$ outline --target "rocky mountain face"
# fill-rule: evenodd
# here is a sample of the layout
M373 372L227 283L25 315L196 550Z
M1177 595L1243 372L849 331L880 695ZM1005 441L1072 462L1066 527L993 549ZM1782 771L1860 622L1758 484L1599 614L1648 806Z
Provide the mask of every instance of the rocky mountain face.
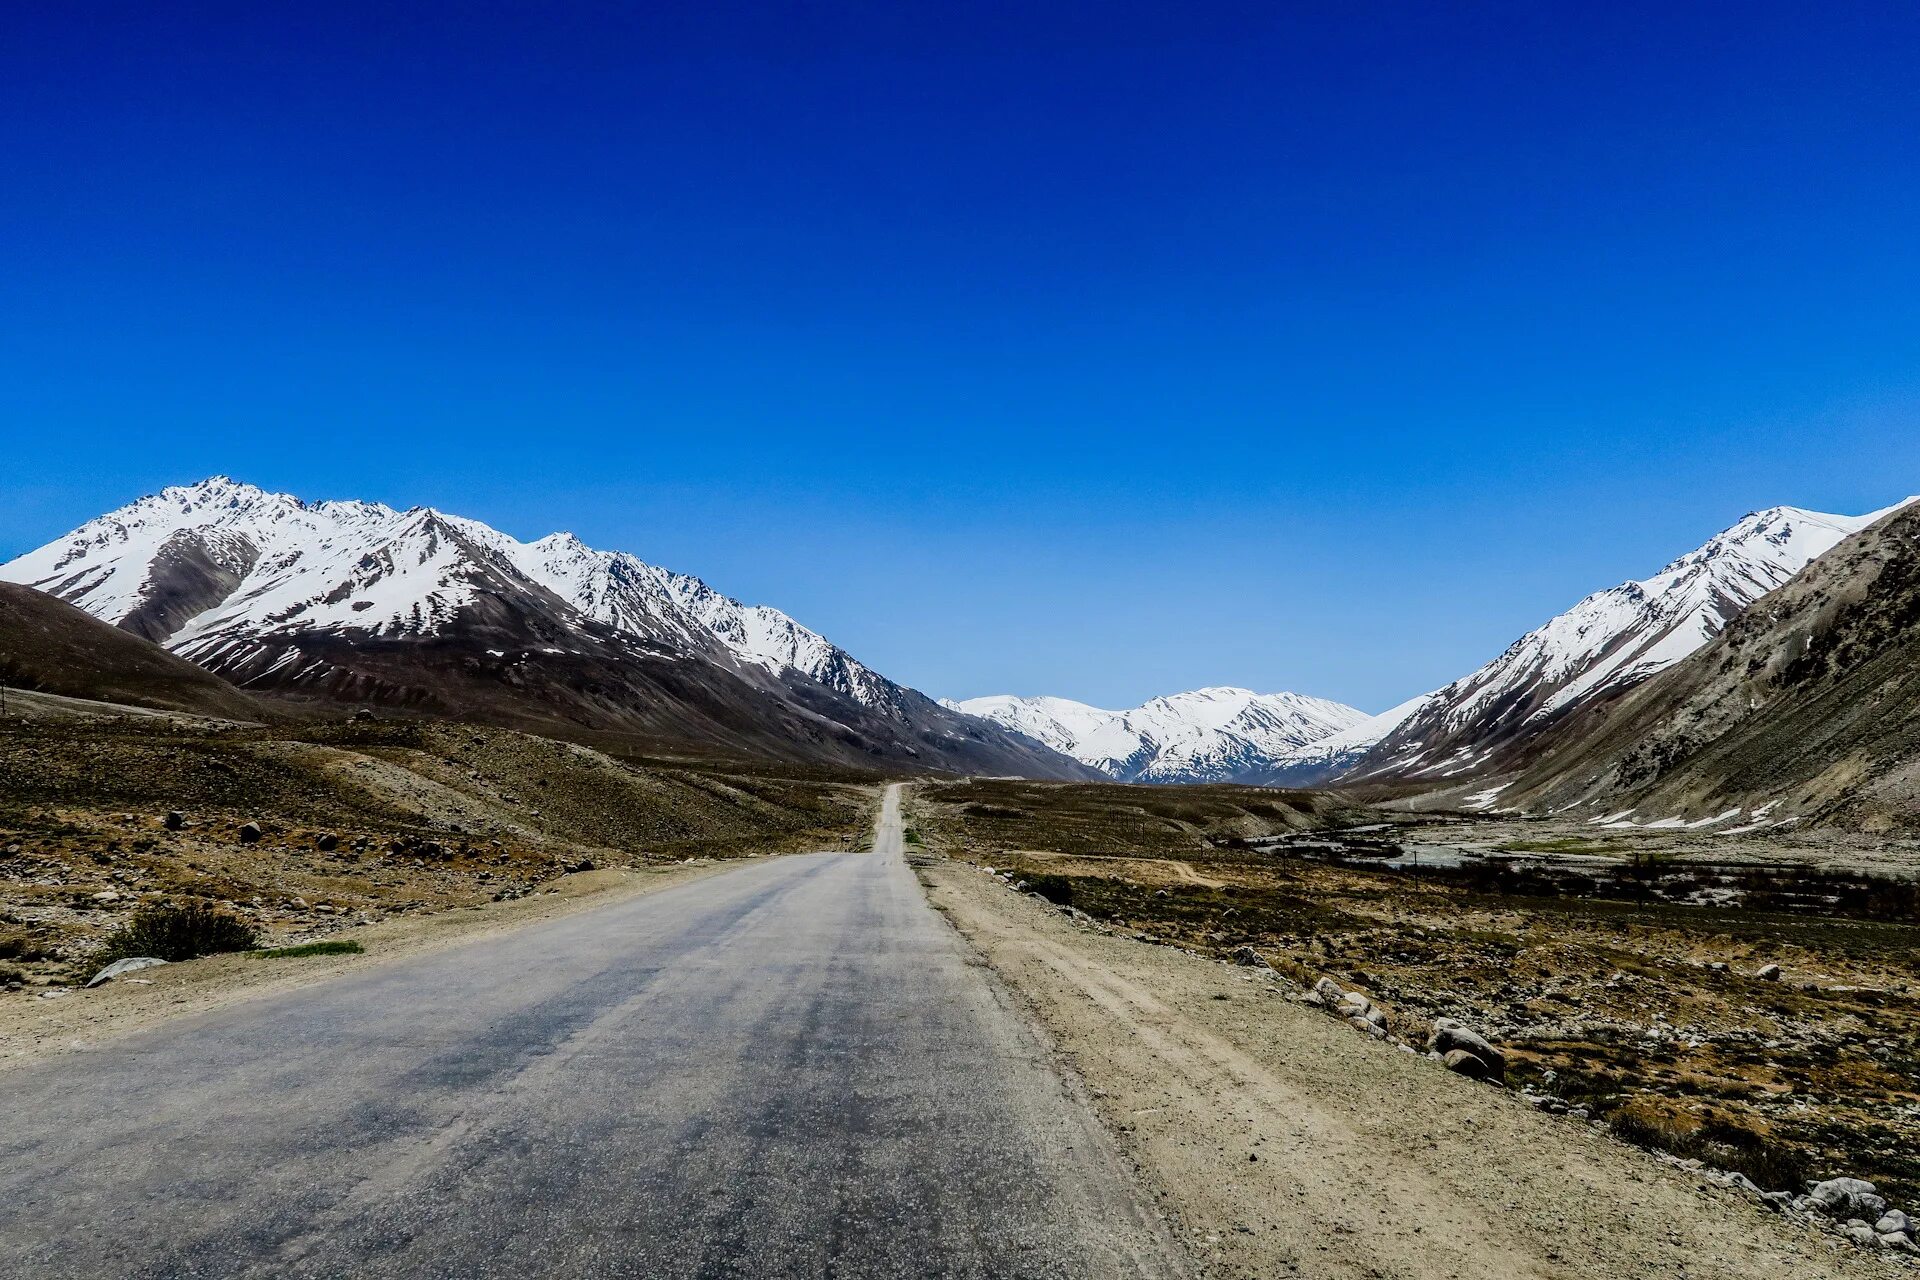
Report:
M405 511L365 502L306 502L220 477L141 498L1 567L0 579L33 586L190 660L253 693L393 706L520 727L607 731L799 758L1050 777L1088 776L1090 771L1038 744L947 708L882 676L777 610L740 604L700 582L622 553L595 551L565 533L524 544L479 522L420 507Z
M946 703L949 707L993 722L1032 738L1117 780L1168 783L1200 783L1259 780L1315 744L1369 721L1366 714L1343 704L1292 693L1261 694L1223 686L1157 698L1130 710L1112 711L1061 698L1000 695Z
M1907 505L1815 561L1804 573L1734 618L1708 646L1616 703L1569 722L1540 760L1501 795L1502 805L1593 812L1597 820L1644 825L1684 825L1729 832L1807 820L1872 829L1920 829L1920 507Z
M1608 704L1711 642L1735 616L1792 579L1819 556L1888 514L1885 510L1854 518L1780 507L1752 514L1650 578L1598 592L1521 638L1496 660L1428 696L1339 776L1343 784L1390 782L1450 786L1527 767L1556 726L1579 713Z
M268 713L262 706L217 676L143 638L103 622L80 609L31 588L0 581L0 682L13 689L231 719L254 720Z

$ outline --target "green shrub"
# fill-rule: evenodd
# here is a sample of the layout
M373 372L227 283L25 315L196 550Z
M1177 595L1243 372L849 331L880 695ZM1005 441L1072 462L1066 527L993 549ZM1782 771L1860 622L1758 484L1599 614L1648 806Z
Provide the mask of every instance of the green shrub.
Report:
M175 962L212 954L253 949L258 939L256 927L201 901L175 905L157 905L142 909L107 937L104 947L89 959L88 979L116 960L148 956Z

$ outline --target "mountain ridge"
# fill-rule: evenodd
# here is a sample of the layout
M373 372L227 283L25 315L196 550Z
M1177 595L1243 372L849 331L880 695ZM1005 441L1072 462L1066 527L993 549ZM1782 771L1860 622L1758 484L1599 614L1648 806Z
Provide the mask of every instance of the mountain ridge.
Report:
M419 506L405 510L355 500L310 502L219 476L140 498L0 567L0 578L36 587L149 639L251 691L305 699L380 703L421 712L488 719L524 729L555 723L872 764L877 757L908 766L1077 778L1091 772L1037 744L954 712L882 676L775 608L743 605L700 581L619 552L598 552L566 533L524 543L475 520Z
M1548 730L1562 719L1587 707L1606 704L1697 651L1754 602L1786 583L1824 553L1902 507L1903 503L1861 516L1839 516L1782 506L1752 512L1695 549L1675 558L1653 576L1594 592L1520 638L1489 663L1426 696L1420 706L1338 776L1338 785L1424 783L1442 787L1523 767Z
M988 719L1039 741L1117 780L1174 783L1241 781L1272 768L1290 753L1366 721L1366 714L1344 704L1288 692L1261 694L1234 686L1215 686L1154 698L1132 709L1108 710L1064 698L996 695L945 703L948 707Z

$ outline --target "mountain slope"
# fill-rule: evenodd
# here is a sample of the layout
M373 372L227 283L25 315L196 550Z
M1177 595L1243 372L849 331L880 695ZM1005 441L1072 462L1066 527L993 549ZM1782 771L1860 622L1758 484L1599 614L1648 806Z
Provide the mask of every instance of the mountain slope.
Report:
M1157 698L1130 710L1110 711L1062 698L1000 695L947 703L952 708L987 719L1043 743L1118 780L1170 783L1241 781L1263 773L1294 752L1368 720L1365 714L1342 704L1291 693L1257 694L1245 689L1217 687Z
M30 588L0 581L0 681L12 688L226 718L254 720L263 717L263 709L253 700L218 677L139 636L106 623L73 606Z
M1885 510L1854 518L1779 507L1750 515L1648 580L1628 583L1592 595L1518 641L1493 662L1433 694L1361 758L1341 779L1343 783L1395 780L1444 785L1524 768L1547 732L1575 711L1608 703L1707 644L1734 617L1754 601L1786 583L1818 556L1886 514Z
M952 711L879 675L777 610L741 605L701 583L622 554L594 551L565 533L524 544L478 522L424 508L402 511L366 502L306 502L219 477L140 499L0 568L0 578L36 586L253 690L293 697L378 703L532 729L563 727L620 732L805 758L1049 776L1086 776L1087 771L1037 744Z
M1587 806L1619 820L1692 821L1714 831L1806 819L1870 828L1920 828L1920 507L1907 506L1820 558L1797 578L1730 622L1716 641L1613 706L1568 724L1546 756L1503 795L1502 802L1559 809Z

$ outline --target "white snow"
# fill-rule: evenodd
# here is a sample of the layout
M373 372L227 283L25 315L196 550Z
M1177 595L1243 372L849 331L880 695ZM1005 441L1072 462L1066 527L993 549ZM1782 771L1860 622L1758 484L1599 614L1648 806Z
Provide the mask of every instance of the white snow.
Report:
M1595 593L1521 638L1491 663L1436 692L1404 723L1404 739L1389 742L1386 759L1367 762L1367 772L1451 776L1469 770L1486 756L1484 744L1609 691L1630 686L1686 658L1713 639L1738 612L1793 577L1817 556L1907 504L1912 500L1861 516L1831 515L1782 506L1751 514L1652 577ZM1453 754L1436 758L1435 743L1448 743Z
M1369 721L1365 714L1343 704L1292 693L1259 694L1239 687L1213 687L1157 698L1129 710L1108 710L1063 698L999 695L945 703L951 708L1012 728L1119 779L1167 782L1217 781L1256 769Z
M904 691L778 610L733 601L692 577L660 569L626 553L596 551L565 532L524 543L476 521L423 508L402 512L372 502L307 502L220 477L139 499L1 567L0 578L41 588L116 624L134 614L153 591L156 571L171 552L187 548L202 552L241 578L230 596L188 620L165 643L187 656L212 665L258 651L267 637L317 631L392 637L437 634L484 590L544 587L585 618L680 651L720 652L773 672L797 671L882 711L895 709Z

